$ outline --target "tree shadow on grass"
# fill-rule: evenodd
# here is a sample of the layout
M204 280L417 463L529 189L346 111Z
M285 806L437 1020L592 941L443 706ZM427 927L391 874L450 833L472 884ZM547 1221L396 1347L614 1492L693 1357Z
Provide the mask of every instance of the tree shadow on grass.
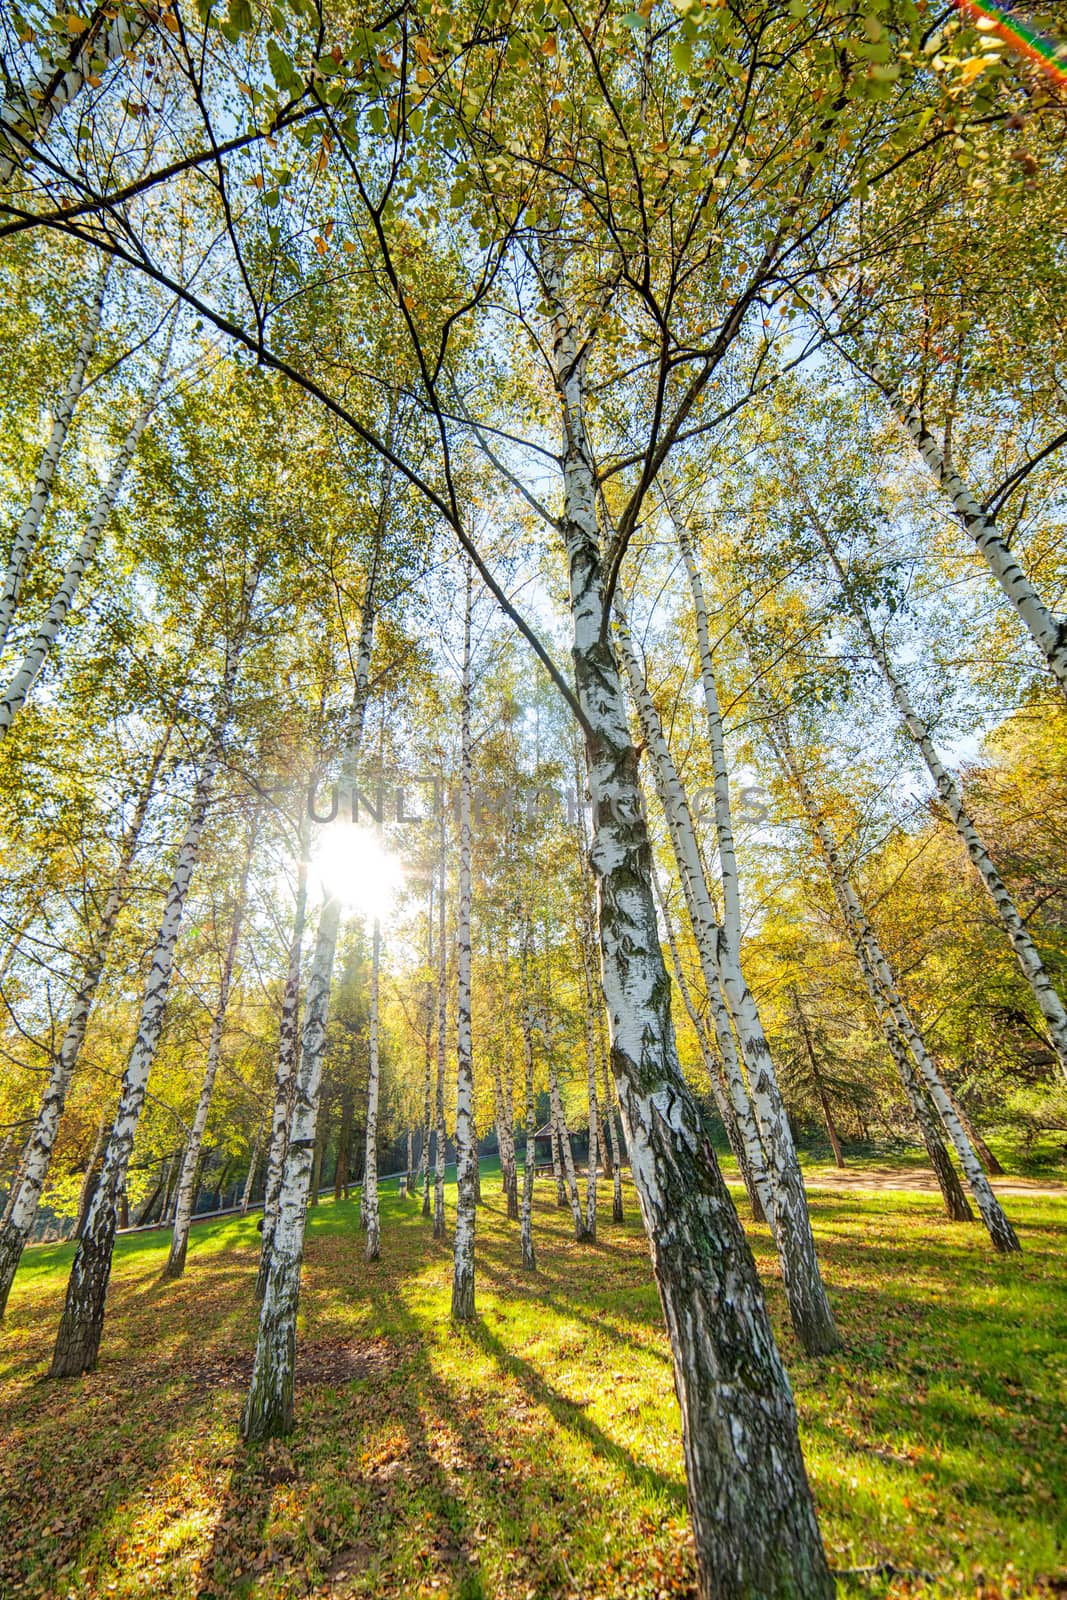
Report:
M467 1334L472 1343L493 1358L502 1371L515 1379L532 1400L546 1409L556 1422L584 1440L601 1459L616 1468L641 1490L662 1495L681 1509L685 1507L685 1489L678 1481L636 1460L631 1453L605 1433L585 1412L583 1408L554 1389L531 1363L510 1351L482 1320L470 1325Z

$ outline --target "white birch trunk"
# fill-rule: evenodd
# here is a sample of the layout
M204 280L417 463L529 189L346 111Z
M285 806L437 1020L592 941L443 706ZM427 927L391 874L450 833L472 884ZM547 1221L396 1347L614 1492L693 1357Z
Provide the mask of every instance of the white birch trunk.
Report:
M31 556L36 543L42 518L51 493L57 467L77 402L84 390L86 369L94 351L99 332L109 268L105 265L99 275L71 374L54 413L50 437L42 456L32 494L15 534L0 593L0 651L5 647Z
M584 989L585 1036L586 1043L588 1116L588 1161L586 1195L585 1236L591 1242L596 1242L597 1224L597 1171L601 1133L597 1081L596 1026L594 1000L594 981L591 969L591 953L593 942L593 917L588 888L588 841L586 837L584 808L580 801L577 808L578 845L582 922L578 934ZM575 795L581 795L581 773L579 762L574 763Z
M600 1078L603 1090L603 1118L612 1165L612 1182L613 1194L612 1221L621 1224L624 1220L622 1192L622 1148L616 1118L616 1114L607 1064L607 1054L603 1047L601 1028L597 1027L597 1041Z
M745 1186L754 1221L766 1222L766 1213L760 1190L767 1182L762 1149L749 1103L750 1137L759 1157L759 1184L753 1170L732 1100L725 1067L713 1058L703 1025L696 1010L683 969L672 922L657 874L653 869L653 885L667 937L675 978L682 996L685 1008L696 1037L717 1109ZM743 1092L744 1087L724 1005L718 995L721 1014L720 1025L733 1058L735 1070ZM747 1104L747 1090L743 1096Z
M249 875L258 831L258 810L249 829L245 858L236 892L230 931L221 972L217 1005L211 1023L203 1079L181 1166L170 1249L162 1274L164 1279L177 1279L184 1273L198 1170L218 1069L221 1062L224 1027L241 933Z
M241 1205L241 1215L246 1216L249 1209L262 1146L264 1127L264 1122L262 1116L257 1123L256 1133L249 1161L249 1166L242 1192Z
M862 606L853 600L850 584L826 525L802 485L797 483L810 520L850 604L851 613L884 677L896 708L921 753L942 802L979 875L1013 947L1020 968L1045 1019L1062 1077L1067 1078L1067 1012L1049 977L1028 930L966 806L959 787L941 759L925 720L921 717Z
M471 802L472 795L471 692L472 567L469 559L466 564L463 656L461 691L461 758L459 812L459 870L457 920L457 1093L456 1114L457 1198L451 1314L454 1320L468 1322L475 1316L475 1245L477 1160L474 1118L473 1051L471 1013Z
M444 1197L446 1144L445 1125L445 1087L447 1027L446 877L446 836L445 801L442 785L440 824L440 876L438 922L437 1027L435 1110L435 1145L433 1223L433 1238L444 1239L446 1230Z
M945 494L959 523L975 544L1005 596L1046 661L1061 689L1067 694L1067 624L1047 607L997 528L994 516L984 508L947 459L931 432L924 426L919 410L907 401L877 360L867 359L864 365L909 434L928 469Z
M173 317L165 348L149 392L114 461L111 472L96 501L79 546L65 568L63 577L42 623L0 699L0 740L6 737L14 718L22 707L54 646L56 638L68 615L83 577L94 559L98 545L117 501L127 471L146 427L156 407L169 362L176 321Z
M73 1376L95 1368L104 1324L106 1293L110 1275L118 1209L161 1030L173 969L176 945L189 886L196 865L229 714L240 655L240 642L252 597L246 587L244 615L237 636L227 642L226 663L218 708L195 790L190 816L172 879L144 993L139 1027L122 1082L118 1107L105 1154L103 1169L71 1268L66 1300L50 1369L52 1377Z
M995 1196L984 1171L949 1100L938 1073L898 993L892 971L855 890L840 863L835 839L815 802L795 756L784 721L779 714L769 732L780 760L790 773L812 825L836 890L839 885L843 911L847 906L847 920L855 929L895 1024L906 1044L956 1153L994 1246L1004 1253L1021 1249L1012 1227Z
M916 1077L906 1042L899 1032L873 963L852 915L848 882L834 842L827 826L821 834L815 824L817 809L812 795L806 784L794 782L810 820L825 861L838 907L855 952L862 976L906 1096L910 1104L941 1191L947 1216L954 1221L973 1221L973 1216L920 1082Z
M253 1369L240 1426L244 1439L258 1440L288 1432L292 1426L295 1385L296 1331L305 1231L316 1146L320 1088L325 1051L330 992L342 907L339 898L327 893L319 917L306 996L300 1058L295 1083L294 1101L278 1199L278 1208L262 1300ZM353 696L338 786L342 813L350 815L365 718L376 612L372 573L363 607Z
M528 963L529 925L528 920L525 925L521 959L521 1013L524 1051L525 1135L524 1171L520 1215L520 1239L522 1268L528 1271L536 1271L536 1258L532 1235L532 1209L536 1162L536 1105L534 1091L533 1027L528 994Z
M498 1059L493 1059L492 1080L495 1120L501 1159L501 1186L505 1199L508 1219L517 1220L516 1159L516 1149L513 1129L509 1126L507 1104L503 1089L502 1077Z
M378 1187L377 1150L379 1095L379 1018L380 932L379 920L373 920L371 978L369 999L368 1032L369 1061L364 1173L361 1201L363 1224L366 1230L365 1257L367 1262L378 1261L380 1254L380 1211Z
M151 22L151 10L140 3L125 3L120 7L97 4L86 29L63 46L67 64L61 68L44 68L27 83L8 93L0 108L0 185L9 183L17 170L32 165L36 145L45 138L53 121L81 92L89 80L102 75L113 62L134 49Z
M299 1016L302 952L306 918L309 839L309 822L306 805L302 808L298 830L298 855L296 892L286 980L283 995L279 1031L279 1043L275 1071L271 1134L265 1180L263 1225L255 1296L261 1300L265 1290L278 1214L281 1184L290 1125L294 1107L300 1043Z
M559 1142L562 1171L566 1186L566 1195L570 1205L576 1241L584 1242L586 1238L585 1225L579 1193L570 1136L564 1117L557 1069L553 1059L546 1012L545 1030L546 1036L546 1051L549 1063L549 1087L552 1119Z
M595 1028L587 949L583 947L582 960L585 988L585 1033L587 1066L588 1122L588 1154L585 1221L585 1237L591 1242L595 1242L597 1229L597 1175L600 1136L596 1049L594 1032Z
M630 736L623 688L610 640L596 512L596 476L585 432L581 343L563 302L561 257L551 245L543 253L543 285L551 309L553 366L562 412L564 500L561 528L568 561L575 683L584 724L594 819L592 863L598 879L602 977L612 1028L612 1061L637 1189L671 1345L680 1408L700 1600L760 1594L766 1600L828 1600L834 1592L800 1452L794 1402L774 1341L755 1266L678 1061L670 1016L670 982L664 967L651 884L651 854L638 785L638 757Z
M739 960L742 929L738 872L734 844L729 786L729 771L726 757L724 735L702 580L688 529L676 515L672 500L668 497L672 524L685 564L693 600L709 748L712 756L714 812L723 905L723 914L720 947L730 946L735 959Z
M9 1210L0 1229L0 1318L4 1313L10 1289L24 1248L33 1229L68 1092L82 1046L113 931L126 898L127 885L142 830L173 730L169 724L155 749L132 817L123 839L118 870L110 888L93 944L49 1078L9 1201Z
M430 1145L433 1126L433 1044L435 1007L434 1003L435 989L433 975L435 968L433 922L434 913L433 894L433 881L431 877L427 917L427 978L424 1001L425 1019L424 1098L424 1115L419 1167L416 1183L416 1192L422 1188L422 1216L428 1219L431 1214L431 1200Z
M826 1354L838 1349L840 1341L820 1274L802 1177L791 1130L760 1020L738 964L720 938L683 784L671 756L659 718L634 653L621 608L617 625L621 656L626 667L676 857L713 1014L720 982L738 1033L748 1072L748 1089L758 1122L768 1180L761 1196L775 1240L794 1329L807 1354ZM716 1014L717 1033L729 1074L728 1028ZM740 1120L745 1099L739 1092L734 1105ZM750 1161L759 1160L754 1143L749 1148Z

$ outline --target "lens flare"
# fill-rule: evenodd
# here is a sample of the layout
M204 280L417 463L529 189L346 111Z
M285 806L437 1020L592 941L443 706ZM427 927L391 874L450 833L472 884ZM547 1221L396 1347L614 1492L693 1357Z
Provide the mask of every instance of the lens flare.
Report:
M1060 88L1067 86L1067 47L1040 32L1030 24L1014 16L1010 7L994 5L990 0L954 0L957 8L967 21L977 25L985 24L982 30L1002 40L1009 48L1033 62Z

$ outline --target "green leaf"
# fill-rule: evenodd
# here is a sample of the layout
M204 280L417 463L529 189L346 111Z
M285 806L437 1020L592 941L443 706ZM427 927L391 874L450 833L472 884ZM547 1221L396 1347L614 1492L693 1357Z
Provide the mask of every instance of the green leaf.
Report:
M673 42L671 49L672 60L677 71L681 73L689 73L692 67L692 44L688 39L680 38Z
M251 32L254 25L254 20L250 0L230 0L228 15L228 24L240 34Z

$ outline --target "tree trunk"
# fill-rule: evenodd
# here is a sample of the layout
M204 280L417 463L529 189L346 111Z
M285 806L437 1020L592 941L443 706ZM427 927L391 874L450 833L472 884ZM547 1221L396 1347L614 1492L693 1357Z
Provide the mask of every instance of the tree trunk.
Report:
M262 1117L258 1122L254 1141L249 1160L249 1165L242 1193L241 1206L241 1215L246 1216L250 1206L262 1144L264 1128Z
M536 1163L536 1105L534 1090L533 1030L528 991L528 952L530 932L528 917L524 924L523 942L521 958L521 1010L524 1051L525 1129L525 1144L522 1198L520 1212L520 1239L522 1266L527 1271L536 1271L536 1259L532 1235L532 1208Z
M400 1198L406 1199L409 1192L413 1169L413 1139L412 1132L409 1126L406 1133L406 1163L400 1186Z
M301 812L298 830L298 855L295 905L279 1028L279 1043L275 1072L271 1135L265 1180L262 1236L255 1297L261 1301L265 1289L278 1214L281 1183L290 1125L294 1107L300 1043L299 1011L302 951L306 915L309 842L307 807L301 795Z
M325 1119L317 1115L316 1122L316 1137L313 1152L309 1206L318 1207L322 1185L322 1171L325 1153L325 1146L328 1133L328 1119L331 1109L328 1095Z
M105 1144L107 1129L106 1115L101 1117L90 1156L87 1162L79 1195L74 1237L77 1240L81 1238L93 1193L99 1176L99 1169ZM163 1203L165 1209L172 1176L171 1163L168 1162Z
M442 785L440 824L440 887L439 892L436 1089L435 1096L435 1155L433 1221L433 1237L442 1240L446 1233L444 1195L446 1155L445 1112L445 1086L447 1026L446 880L446 827L444 793Z
M1019 1242L991 1187L945 1091L941 1079L897 991L893 975L859 899L840 862L835 841L798 764L783 717L778 713L767 731L781 763L790 776L807 813L848 926L854 928L857 947L861 946L882 998L913 1059L956 1152L995 1248L1005 1252L1020 1250Z
M683 970L671 919L656 872L653 867L653 885L667 937L675 978L696 1037L717 1109L746 1190L753 1219L757 1223L766 1223L766 1215L757 1181L731 1098L725 1070L713 1058L704 1029L695 1008ZM762 1164L763 1155L753 1118L749 1136ZM724 1015L720 1020L724 1040L728 1040L728 1048L733 1053L733 1038ZM767 1181L765 1167L761 1167L761 1183L765 1186ZM735 1070L739 1080L740 1072L734 1052Z
M598 1005L596 1032L601 1081L603 1087L604 1121L607 1132L607 1149L610 1154L613 1195L612 1220L616 1223L622 1223L624 1219L621 1176L622 1158L621 1142L617 1123L615 1106L607 1060L608 1053L604 1046L602 1009Z
M82 579L93 560L99 543L118 498L128 468L157 403L169 362L176 323L173 315L166 344L151 388L115 459L108 479L97 499L78 548L70 560L43 622L0 699L0 740L6 737L13 721L38 677L72 606Z
M137 3L131 10L98 3L81 33L61 44L62 60L57 66L46 61L38 73L15 94L9 92L0 109L0 184L6 185L19 168L29 168L35 157L34 146L45 138L53 120L85 87L100 78L111 64L134 49L155 16L154 8Z
M0 652L5 647L30 561L37 540L42 518L50 496L58 463L77 402L84 391L86 370L98 338L109 271L106 263L99 274L72 370L65 389L55 409L49 441L42 456L32 494L15 534L0 593ZM0 157L0 173L5 164ZM0 114L0 129L4 119Z
M372 934L372 956L368 1027L369 1033L369 1055L368 1088L362 1204L366 1233L365 1256L367 1262L378 1261L380 1253L380 1213L378 1187L377 1153L379 1087L379 1009L380 929L378 919L374 918Z
M157 1177L154 1185L143 1202L136 1208L134 1216L134 1226L140 1228L146 1224L154 1207L169 1179L169 1162L160 1162L158 1166Z
M793 1327L806 1354L829 1354L841 1345L821 1277L802 1175L792 1134L760 1019L738 961L716 922L684 787L669 751L660 720L639 667L620 606L618 629L621 655L631 683L678 866L713 1014L720 982L748 1068L748 1088L758 1121L768 1180L761 1196L776 1244ZM717 1031L729 1075L732 1045L727 1042L730 1027L718 1016ZM759 1170L755 1142L749 1148L750 1163ZM741 1119L744 1098L739 1092L734 1105Z
M1033 640L1061 689L1067 694L1067 627L1045 604L997 528L993 514L983 506L947 459L930 431L924 426L920 412L910 404L876 359L865 358L864 368L895 410L935 480L941 486L961 527L970 536L1005 596Z
M430 1147L433 1124L433 1044L435 1005L433 920L434 916L433 893L433 880L431 876L427 917L427 980L425 990L424 1118L419 1170L416 1181L416 1193L422 1187L422 1216L427 1219L431 1216L430 1185Z
M155 749L138 797L136 808L123 838L119 866L109 893L58 1053L54 1059L48 1081L9 1201L10 1210L0 1226L0 1317L4 1312L11 1285L26 1243L32 1233L70 1083L77 1064L99 982L104 969L108 947L124 903L129 876L161 766L172 735L173 725L169 723Z
M551 1038L546 1037L546 1051L548 1055L550 1100L553 1120L559 1141L562 1171L565 1178L565 1194L570 1206L576 1241L580 1243L587 1239L570 1136L564 1117L557 1069L553 1059ZM546 1020L546 1034L549 1027Z
M172 1236L168 1259L161 1274L164 1279L178 1279L184 1272L187 1252L189 1228L193 1210L193 1188L198 1167L218 1070L221 1061L224 1026L244 914L248 880L258 833L259 813L258 806L249 827L244 861L236 892L229 936L221 971L217 1006L211 1024L203 1079L184 1155L179 1179Z
M815 1090L822 1112L836 1167L842 1170L845 1166L840 1141L834 1123L829 1102L807 1020L801 1005L795 984L792 989L793 1008L803 1039Z
M451 1316L459 1322L473 1321L475 1313L475 1253L477 1155L474 1122L474 1092L471 1011L471 684L472 565L467 560L465 579L464 635L461 690L461 759L459 809L459 871L457 919L457 1095L456 1110L457 1200Z
M1048 975L1027 928L967 808L958 785L941 760L925 720L920 716L861 603L855 600L851 584L837 554L834 540L800 480L794 479L811 523L835 572L857 624L885 680L895 706L925 762L941 800L991 900L1046 1023L1062 1076L1067 1080L1067 1011Z
M350 1171L350 1150L352 1141L354 1112L352 1086L346 1083L341 1090L341 1116L338 1141L338 1150L334 1173L334 1203L349 1199ZM359 1225L365 1231L367 1224L364 1196L361 1190Z
M253 1441L288 1432L292 1428L295 1373L297 1315L311 1171L316 1149L319 1099L334 960L342 910L339 899L328 895L320 913L306 999L302 1043L290 1132L283 1169L275 1230L261 1308L253 1370L241 1422L242 1437ZM367 702L374 629L374 571L372 567L363 608L353 696L338 787L341 802L350 813Z
M556 1207L561 1210L567 1208L567 1192L563 1169L562 1150L559 1125L550 1100L550 1115L549 1120L551 1156L556 1193Z
M139 1027L122 1082L117 1112L108 1142L101 1175L72 1265L65 1304L49 1374L54 1377L72 1376L95 1369L104 1322L106 1293L111 1269L118 1206L123 1195L132 1148L161 1031L185 902L198 856L231 703L240 652L240 643L251 606L252 585L246 585L241 625L235 638L228 641L220 701L194 794L192 808L169 891L143 999Z
M607 626L596 503L596 477L584 430L581 343L562 302L560 260L546 249L544 286L552 308L554 369L562 407L565 498L561 525L568 559L575 681L586 739L594 819L592 862L598 878L603 985L612 1026L612 1061L639 1197L670 1340L679 1401L701 1600L734 1600L758 1594L766 1600L828 1600L834 1589L820 1539L799 1445L793 1396L774 1342L755 1266L678 1061L670 1017L670 987L660 948L651 883L651 854L638 783L638 756L630 737L622 685Z
M582 971L587 1071L588 1125L588 1158L585 1227L586 1238L591 1242L596 1242L597 1224L597 1172L600 1138L594 1003L590 953L593 939L593 920L588 891L588 843L585 833L585 809L580 803L577 808L579 870L581 886L581 926L578 931L579 952ZM577 760L574 765L575 789L576 795L580 793L581 770Z
M991 1176L1005 1176L1005 1169L993 1154L974 1124L959 1096L954 1094L945 1082L945 1091L954 1109L987 1173Z
M594 1023L587 957L587 953L583 947L583 968L585 979L585 1032L587 1065L588 1121L588 1153L585 1228L585 1237L595 1243L597 1231L597 1178L600 1137L597 1083L597 1067L594 1034Z

